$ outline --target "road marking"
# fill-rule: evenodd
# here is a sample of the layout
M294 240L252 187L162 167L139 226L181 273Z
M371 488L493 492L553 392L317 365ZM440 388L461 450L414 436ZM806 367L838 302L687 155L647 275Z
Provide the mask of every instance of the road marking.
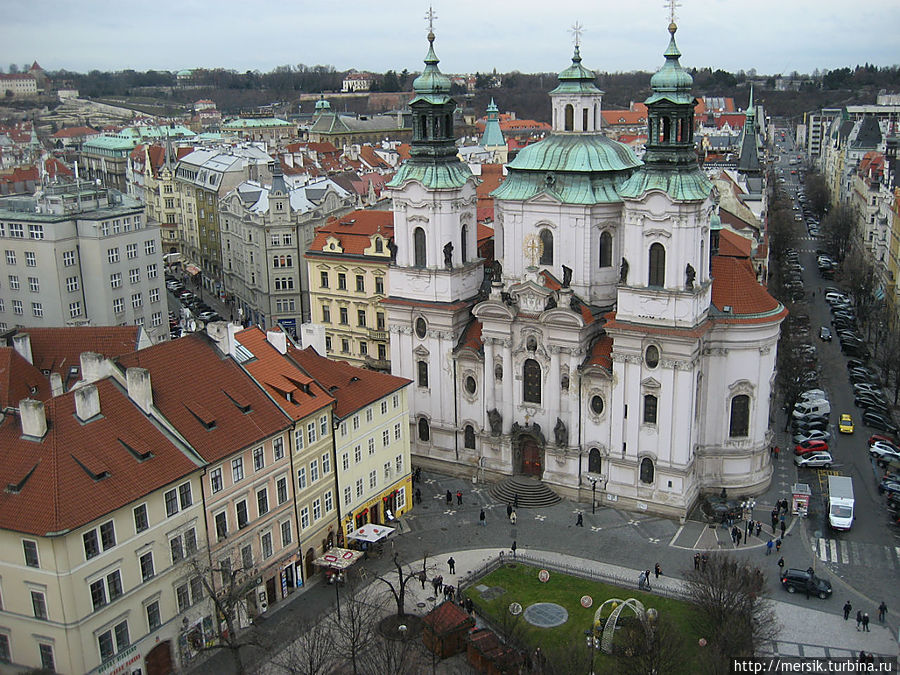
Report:
M836 540L830 540L830 546L831 560L835 562L838 560L837 545Z
M594 532L598 532L602 530L602 527L600 526L591 526L591 530Z
M825 538L819 538L818 541L819 545L819 549L818 554L823 563L828 561L827 554L827 546Z
M896 567L893 555L891 549L888 547L881 547L884 552L888 565L891 570L894 570Z
M849 564L849 558L846 545L845 545L841 547L841 562L846 565Z
M858 545L853 544L850 548L852 554L853 564L858 565L861 563L859 549Z
M546 516L544 515L535 515L534 519L540 521L544 521L546 518Z

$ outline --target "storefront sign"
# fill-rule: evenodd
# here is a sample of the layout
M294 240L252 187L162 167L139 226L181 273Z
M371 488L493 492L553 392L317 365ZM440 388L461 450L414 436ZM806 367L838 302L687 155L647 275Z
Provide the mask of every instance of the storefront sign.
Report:
M143 655L138 651L136 646L132 646L116 655L116 659L103 664L98 668L98 672L102 675L120 675L121 673L130 672L129 667L139 662Z

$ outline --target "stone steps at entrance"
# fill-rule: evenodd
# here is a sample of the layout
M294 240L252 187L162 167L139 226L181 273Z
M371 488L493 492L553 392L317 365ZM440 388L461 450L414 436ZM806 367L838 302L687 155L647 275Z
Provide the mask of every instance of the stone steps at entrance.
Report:
M546 485L534 478L526 476L512 476L492 486L490 492L493 498L504 504L512 504L518 494L518 508L543 508L559 502L561 498Z

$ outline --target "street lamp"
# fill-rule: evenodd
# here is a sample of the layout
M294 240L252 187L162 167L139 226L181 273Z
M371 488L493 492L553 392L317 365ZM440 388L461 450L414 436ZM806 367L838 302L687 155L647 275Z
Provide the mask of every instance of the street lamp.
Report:
M596 489L597 479L591 477L590 479L592 486L592 514L596 514Z
M332 570L331 580L335 588L336 596L337 613L339 621L341 620L341 611L339 591L339 586L344 580L344 575L336 568L331 568Z
M594 675L594 669L593 671L595 653L596 649L600 647L600 639L596 634L596 630L593 624L591 629L585 629L586 643L591 652L590 671L590 675Z

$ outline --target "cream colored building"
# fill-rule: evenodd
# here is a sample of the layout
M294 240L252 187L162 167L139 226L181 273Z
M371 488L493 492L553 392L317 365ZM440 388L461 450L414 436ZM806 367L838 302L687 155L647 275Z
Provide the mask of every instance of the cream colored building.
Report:
M314 240L306 251L306 259L309 272L310 304L313 322L325 326L326 355L356 365L384 371L390 371L389 337L385 311L380 304L388 293L387 272L392 260L393 216L390 211L369 211L357 210L317 228Z
M187 560L206 539L199 466L203 461L177 438L164 433L159 424L143 414L139 405L114 378L105 378L45 401L24 400L0 422L0 478L7 487L0 495L0 662L66 673L165 672L183 663L179 642L193 627L212 626L211 608Z

